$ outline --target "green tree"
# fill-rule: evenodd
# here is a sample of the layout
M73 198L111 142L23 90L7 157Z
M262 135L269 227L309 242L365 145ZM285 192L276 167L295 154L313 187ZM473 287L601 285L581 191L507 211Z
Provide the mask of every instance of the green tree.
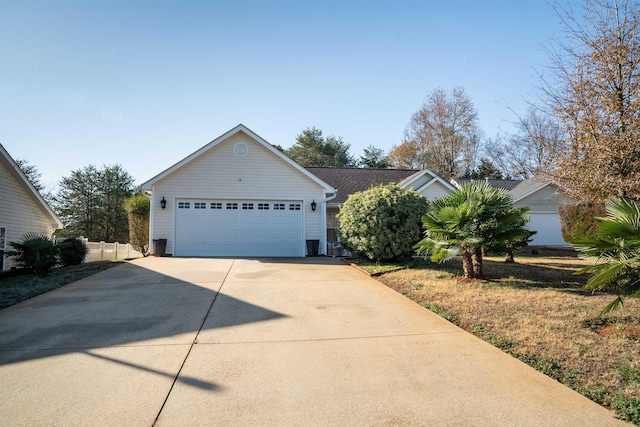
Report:
M388 157L382 149L374 147L373 145L369 145L369 146L365 148L362 156L360 156L359 162L359 166L365 168L380 168L385 169L390 167L390 163Z
M431 260L435 262L443 262L462 254L464 276L468 278L483 278L483 251L507 253L520 243L527 240L533 234L525 226L529 219L528 208L515 208L510 193L503 189L491 187L485 181L466 183L451 193L432 202L422 220L425 231L425 238L414 247L419 254L431 255Z
M603 315L616 308L623 303L623 297L640 297L640 205L636 202L624 199L612 199L606 203L607 216L603 218L595 218L598 223L597 237L580 239L570 242L580 253L580 257L595 261L594 265L579 270L576 274L594 274L587 283L585 287L594 291L607 291L617 293L618 297L605 307L599 316Z
M393 184L387 184L371 188L365 191L352 194L343 205L338 215L339 223L339 233L343 246L353 253L359 256L364 256L371 260L381 261L407 257L413 253L413 246L421 237L421 217L426 211L428 204L427 199L413 190L409 190Z
M283 152L288 156L302 166L308 167L312 166L329 167L340 167L353 166L356 162L349 152L350 145L344 142L340 137L330 136L326 138L323 135L321 130L314 127L305 129L296 138L295 144Z
M150 202L149 198L141 194L136 194L125 200L124 207L128 215L129 232L130 242L134 248L146 256L149 249L149 240Z
M133 178L119 165L105 166L99 171L93 164L84 168L72 171L70 176L61 178L60 187L56 197L56 205L58 213L66 226L60 234L64 236L72 237L83 236L93 241L120 242L128 242L128 223L127 214L123 206L123 201L133 193Z
M503 175L501 171L487 158L482 158L479 165L474 169L467 169L462 176L463 178L472 179L485 179L485 178L498 180L503 179Z

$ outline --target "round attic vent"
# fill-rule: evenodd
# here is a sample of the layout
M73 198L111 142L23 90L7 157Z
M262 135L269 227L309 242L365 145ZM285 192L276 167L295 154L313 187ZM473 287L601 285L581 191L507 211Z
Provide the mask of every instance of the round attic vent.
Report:
M244 157L248 155L249 151L249 147L246 143L242 142L237 142L233 147L233 152L236 157Z

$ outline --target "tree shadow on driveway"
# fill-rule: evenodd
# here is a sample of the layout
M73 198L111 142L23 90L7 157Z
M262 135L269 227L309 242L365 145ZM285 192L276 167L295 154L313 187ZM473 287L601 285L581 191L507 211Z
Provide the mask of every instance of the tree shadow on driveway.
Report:
M172 376L176 374L152 369L111 356L95 353L97 349L174 345L191 346L202 328L213 329L283 318L285 315L230 297L219 291L234 260L212 260L166 259L136 263L127 263L11 307L0 312L0 367L16 363L74 353L79 353L161 375ZM205 324L205 319L218 308L233 306L234 314ZM209 390L216 389L215 385L192 378L180 378L186 384Z

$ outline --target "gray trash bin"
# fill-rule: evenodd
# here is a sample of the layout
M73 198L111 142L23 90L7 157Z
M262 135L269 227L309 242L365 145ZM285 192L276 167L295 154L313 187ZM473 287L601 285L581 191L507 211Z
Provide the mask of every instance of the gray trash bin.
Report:
M161 257L165 255L167 240L168 239L153 239L153 252L154 256L157 256Z

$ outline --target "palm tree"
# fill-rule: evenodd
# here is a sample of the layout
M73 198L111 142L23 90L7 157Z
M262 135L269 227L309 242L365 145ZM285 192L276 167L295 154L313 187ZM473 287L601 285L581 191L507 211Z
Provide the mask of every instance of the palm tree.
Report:
M8 256L14 257L19 266L32 269L36 273L41 275L47 272L59 262L59 258L60 246L55 243L52 239L45 235L37 233L26 233L19 242L10 242L8 244L14 249L6 252Z
M623 296L636 297L640 296L640 206L634 201L619 198L608 201L606 205L607 217L594 219L599 223L596 232L597 237L580 239L570 242L580 253L581 258L594 260L594 264L580 270L575 274L582 274L589 273L593 274L585 286L593 291L611 291L617 293L617 298L607 305L597 317L600 317L623 304Z
M482 256L483 248L489 252L498 252L507 253L516 242L526 241L533 234L525 226L529 219L528 208L515 208L510 193L506 190L492 187L484 181L466 183L455 191L432 202L423 220L425 231L425 238L414 247L419 254L431 255L432 262L444 262L458 255L462 255L464 276L468 278L483 278L483 261Z

